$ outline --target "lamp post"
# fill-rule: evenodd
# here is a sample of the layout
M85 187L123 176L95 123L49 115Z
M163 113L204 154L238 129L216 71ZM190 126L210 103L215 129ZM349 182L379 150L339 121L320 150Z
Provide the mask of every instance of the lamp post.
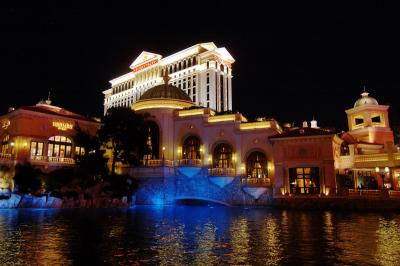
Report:
M166 165L165 164L165 149L166 149L164 145L162 148L162 166Z

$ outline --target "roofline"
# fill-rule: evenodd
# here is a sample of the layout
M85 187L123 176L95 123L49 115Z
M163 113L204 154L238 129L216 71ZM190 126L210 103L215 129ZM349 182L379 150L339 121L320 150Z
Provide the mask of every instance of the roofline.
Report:
M329 137L333 137L337 135L336 133L332 133L330 134L314 135L310 135L290 137L289 136L283 137L277 137L280 135L276 135L268 137L268 139L272 141L279 140L289 140L296 139L313 138Z
M355 107L345 110L346 114L351 114L359 111L371 109L372 111L373 109L380 110L388 110L390 106L388 105L363 105Z
M16 115L22 114L24 112L36 114L40 114L49 116L53 116L60 117L66 119L77 120L85 122L92 123L100 124L101 123L91 118L87 118L83 116L81 117L83 118L76 117L72 117L68 115L63 115L43 112L37 111L32 110L22 109L24 107L19 107L21 108L18 108L13 111L7 113L1 116L0 117L0 118L10 116L13 114ZM79 116L81 115L77 114L75 115Z
M170 63L169 61L173 62L178 60L180 59L179 56L182 55L181 58L183 58L191 54L197 54L200 47L206 48L207 52L213 52L222 56L217 50L219 49L223 49L227 51L232 59L228 58L229 59L224 59L231 63L232 63L236 62L225 47L217 47L214 42L206 42L204 43L199 43L180 51L163 58L162 55L158 63L154 65L154 67L158 65L162 66L166 65ZM136 74L131 71L124 74L109 81L109 83L113 86L129 80L135 77ZM143 51L138 55L140 56L145 51ZM177 57L178 55L178 58L172 60L173 57ZM104 95L107 90L103 91ZM208 47L206 46L210 46L213 48Z

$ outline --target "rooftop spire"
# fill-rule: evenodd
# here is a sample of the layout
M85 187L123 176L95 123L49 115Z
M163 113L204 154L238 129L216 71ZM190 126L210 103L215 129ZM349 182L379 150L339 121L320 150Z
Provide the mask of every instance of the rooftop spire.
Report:
M46 101L45 102L46 104L51 105L51 101L52 102L50 98L51 93L49 90L48 95L48 97Z
M363 88L363 92L361 94L362 97L368 97L369 93L366 91L366 87L364 84Z

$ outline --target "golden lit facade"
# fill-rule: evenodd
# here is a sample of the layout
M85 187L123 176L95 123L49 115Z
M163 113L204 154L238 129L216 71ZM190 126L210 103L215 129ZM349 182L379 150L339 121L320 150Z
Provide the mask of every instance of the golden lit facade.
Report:
M137 57L131 65L129 72L121 76L110 81L112 87L102 92L104 95L104 114L110 107L118 107L122 106L129 107L136 103L147 90L153 87L163 83L163 77L167 72L170 78L169 83L184 91L197 106L208 107L218 111L225 111L232 110L232 65L235 61L226 49L217 47L213 42L198 44L166 57L156 54L144 51Z
M378 190L384 187L388 189L390 194L396 194L396 190L400 190L400 148L394 144L393 133L389 124L388 112L389 106L385 105L380 105L376 99L370 96L368 92L364 91L356 102L353 108L346 110L348 119L349 131L342 135L343 141L340 152L340 159L337 164L338 175L349 182L354 190Z
M83 148L74 144L74 138L76 125L94 135L97 131L100 125L98 122L56 106L51 105L51 100L32 106L27 106L12 110L6 114L0 117L2 126L0 129L0 164L5 165L28 162L35 166L50 170L58 167L71 166L75 164L74 156L83 154L85 152Z

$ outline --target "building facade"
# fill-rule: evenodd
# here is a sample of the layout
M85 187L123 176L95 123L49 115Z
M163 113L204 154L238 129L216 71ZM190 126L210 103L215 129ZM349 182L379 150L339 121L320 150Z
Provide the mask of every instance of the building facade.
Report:
M139 194L140 203L153 204L151 196L156 187L160 188L157 195L165 193L164 198L180 198L208 196L211 200L233 204L268 204L268 198L303 197L333 197L369 195L381 197L382 189L386 188L391 198L400 196L399 178L400 174L400 155L399 148L393 144L393 134L388 123L388 106L379 105L377 101L364 92L353 108L346 111L349 121L349 131L338 135L334 129L319 128L315 119L310 125L305 121L301 127L282 129L275 120L260 119L250 122L241 113L227 114L218 114L211 108L196 106L190 97L179 88L168 82L167 76L165 82L146 91L132 107L137 112L150 113L148 144L152 152L144 157L143 167L128 170L131 175L148 180L163 180L156 185L152 183ZM171 192L171 186L176 189Z
M52 105L50 100L39 103L33 106L27 106L21 107L15 110L10 110L7 114L0 116L0 164L12 166L18 163L23 163L28 162L34 166L46 171L61 167L72 166L75 164L75 156L85 153L84 149L76 145L74 141L75 129L78 125L83 130L95 135L100 126L100 123L91 119L69 111L59 107Z
M103 92L104 96L104 114L109 108L122 106L129 107L138 101L144 92L153 87L163 83L162 77L168 73L170 79L169 83L182 90L189 96L195 105L210 108L218 112L232 110L232 65L235 61L228 51L224 48L218 48L213 42L198 44L166 57L156 54L143 51L133 62L130 66L130 71L125 74L110 81L111 87Z

